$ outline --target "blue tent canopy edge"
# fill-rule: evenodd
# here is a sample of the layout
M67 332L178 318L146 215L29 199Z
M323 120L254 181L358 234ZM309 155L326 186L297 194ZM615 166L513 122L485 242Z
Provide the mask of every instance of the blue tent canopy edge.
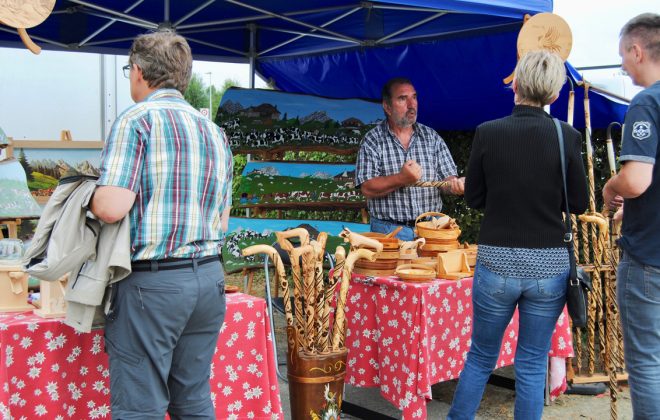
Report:
M359 2L344 0L307 0L303 2L272 0L233 0L212 2L204 0L57 0L53 13L41 24L28 30L30 34L44 49L117 54L126 54L134 37L139 34L160 28L173 28L188 39L196 59L229 62L253 62L257 71L281 90L340 98L380 99L380 88L392 76L407 76L416 85L420 99L419 121L440 130L471 129L483 121L505 115L512 109L512 93L501 81L513 71L516 60L516 39L525 15L552 11L552 0L386 0ZM626 106L596 94L591 94L591 118L593 127L605 127L610 121L622 121ZM0 25L0 46L23 48L14 29ZM565 92L552 110L555 115L565 118ZM581 128L585 123L577 100L575 126Z

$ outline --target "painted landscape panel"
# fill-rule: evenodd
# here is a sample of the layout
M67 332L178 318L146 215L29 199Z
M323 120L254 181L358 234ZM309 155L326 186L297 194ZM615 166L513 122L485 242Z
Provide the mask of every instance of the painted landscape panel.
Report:
M331 150L337 153L350 153L356 151L366 132L384 119L381 103L359 99L333 99L310 95L281 92L271 90L230 88L224 94L217 113L216 123L224 128L228 136L232 151L244 153L273 150Z
M94 176L98 176L101 150L97 148L23 148L19 146L14 148L14 155L22 166L27 176L27 184L33 196L38 197L38 201L43 202L50 196L62 177L76 173Z
M355 165L345 164L303 163L281 162L260 162L255 161L247 163L243 171L240 186L237 191L238 197L234 197L234 206L279 204L326 203L364 202L365 198L354 186Z
M19 218L31 218L40 216L41 209L29 192L27 184L27 177L20 164L17 160L12 158L0 162L0 220L14 219Z

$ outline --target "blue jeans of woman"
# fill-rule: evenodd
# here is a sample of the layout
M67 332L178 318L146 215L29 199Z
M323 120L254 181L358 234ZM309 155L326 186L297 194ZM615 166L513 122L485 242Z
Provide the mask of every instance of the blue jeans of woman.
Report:
M544 390L552 332L565 304L568 272L549 278L536 279L503 277L492 272L478 263L475 270L473 285L473 320L472 341L464 369L461 374L447 419L474 419L482 397L487 380L495 367L500 351L503 334L512 317L517 305L519 312L519 328L514 367L515 371L515 388L516 394L514 414L515 419L533 420L541 418L544 402Z
M634 419L660 419L660 268L651 266L645 266L634 261L625 251L619 264L617 275L617 298L622 323L624 344L624 358L628 373Z
M398 227L403 225L401 225L388 221L379 219L372 217L370 221L370 227L372 232L377 232L387 234L393 231ZM402 227L404 228L395 236L399 239L403 241L412 241L414 238L414 233L412 228L405 226Z

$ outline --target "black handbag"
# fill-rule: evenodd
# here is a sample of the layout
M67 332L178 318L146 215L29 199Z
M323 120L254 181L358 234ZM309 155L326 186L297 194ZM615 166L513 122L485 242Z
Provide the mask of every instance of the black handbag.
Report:
M567 291L567 308L574 327L585 327L587 323L588 301L588 295L592 290L592 283L590 275L580 267L577 267L574 251L573 241L572 226L568 202L567 186L566 181L566 166L563 135L559 119L553 118L554 123L557 130L559 145L562 174L565 206L566 204L565 216L566 232L564 236L564 241L567 245L569 256L570 266Z

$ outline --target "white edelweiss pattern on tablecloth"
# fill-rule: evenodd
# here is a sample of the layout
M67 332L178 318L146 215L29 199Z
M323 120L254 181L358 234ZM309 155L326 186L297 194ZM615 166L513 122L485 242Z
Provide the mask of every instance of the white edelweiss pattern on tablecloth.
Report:
M383 396L403 412L403 418L426 418L426 402L431 399L431 384L458 378L463 366L471 343L472 307L472 278L455 281L439 280L423 283L408 283L400 281L397 277L367 277L355 275L351 282L346 310L347 316L347 332L346 345L349 350L346 377L346 383L360 387L379 386ZM565 358L573 356L572 337L565 309L559 319L553 335L550 356ZM496 366L501 367L513 364L517 340L518 315L517 310L504 335L501 352Z
M57 319L44 319L25 311L25 313L0 313L0 419L106 419L111 417L110 406L109 373L107 357L103 350L103 330L95 330L88 334L79 333ZM212 364L211 379L212 398L218 418L283 419L265 300L237 293L227 295L227 311Z

